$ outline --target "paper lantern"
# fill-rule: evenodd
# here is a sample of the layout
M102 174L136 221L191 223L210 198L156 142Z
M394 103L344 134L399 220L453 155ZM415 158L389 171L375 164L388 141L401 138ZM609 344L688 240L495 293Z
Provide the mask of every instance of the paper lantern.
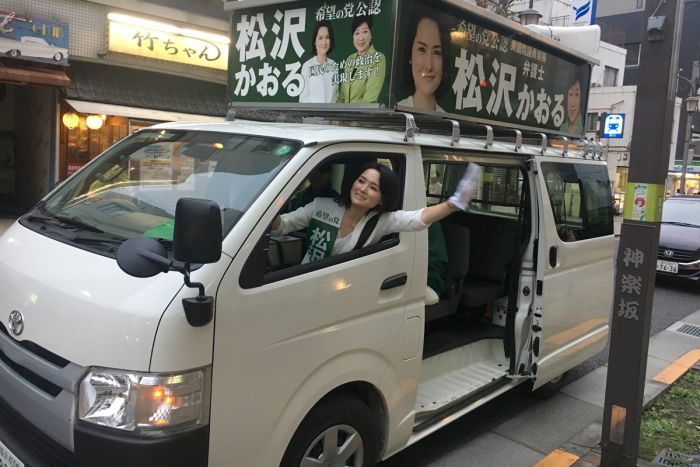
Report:
M72 130L72 129L76 128L79 124L80 120L79 116L74 112L66 112L62 117L62 122L67 128Z
M86 123L89 129L96 130L100 129L103 126L104 122L101 116L99 115L89 115L86 119Z

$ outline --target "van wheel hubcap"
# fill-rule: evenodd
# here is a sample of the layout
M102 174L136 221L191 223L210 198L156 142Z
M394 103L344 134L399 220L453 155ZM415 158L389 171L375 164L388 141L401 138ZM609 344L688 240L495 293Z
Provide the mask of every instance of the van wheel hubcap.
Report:
M327 429L316 438L311 444L304 455L301 462L300 467L360 467L363 465L364 445L361 436L357 430L348 425L336 425Z

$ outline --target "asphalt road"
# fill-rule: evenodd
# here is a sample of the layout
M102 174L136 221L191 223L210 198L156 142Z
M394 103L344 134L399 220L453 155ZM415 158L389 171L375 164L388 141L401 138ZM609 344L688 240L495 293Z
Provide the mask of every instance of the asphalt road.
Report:
M429 467L433 465L464 465L464 459L456 459L452 453L460 453L460 448L507 420L543 402L540 398L514 390L501 396L462 418L378 465L380 467ZM700 284L680 284L658 279L656 284L652 314L651 335L655 334L700 308ZM574 368L565 376L568 382L575 380L607 362L608 347L604 351Z

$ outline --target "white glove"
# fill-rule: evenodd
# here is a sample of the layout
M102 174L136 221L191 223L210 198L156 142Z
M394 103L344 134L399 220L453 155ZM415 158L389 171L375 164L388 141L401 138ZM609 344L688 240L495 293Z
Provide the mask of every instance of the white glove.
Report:
M462 178L458 184L455 192L447 201L448 204L457 209L464 211L468 206L472 198L477 187L481 172L481 167L473 163L470 162Z

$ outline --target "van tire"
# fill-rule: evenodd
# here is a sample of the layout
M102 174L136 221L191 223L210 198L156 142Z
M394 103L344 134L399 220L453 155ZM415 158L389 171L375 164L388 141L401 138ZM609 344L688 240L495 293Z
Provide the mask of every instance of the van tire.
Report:
M338 436L338 444L343 445L348 444L350 437L354 437L356 441L351 441L352 463L342 464L354 467L374 467L378 456L377 442L379 437L370 415L369 407L361 401L348 395L339 395L322 401L306 416L293 436L281 462L280 467L300 467L303 458L310 455L317 459L323 452L323 441L326 436ZM318 465L338 465L331 462Z

